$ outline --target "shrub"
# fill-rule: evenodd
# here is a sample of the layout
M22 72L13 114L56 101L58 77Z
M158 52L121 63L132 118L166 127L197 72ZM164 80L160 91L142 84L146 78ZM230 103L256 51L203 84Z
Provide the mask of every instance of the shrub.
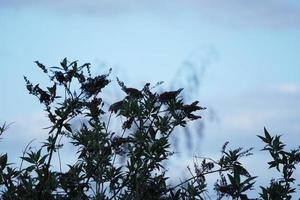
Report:
M195 164L190 177L177 184L170 185L166 175L167 169L164 164L173 154L169 138L175 128L179 126L185 127L188 122L202 118L194 112L206 109L195 101L190 104L185 104L180 94L181 89L159 93L148 83L141 89L127 87L123 82L117 79L119 85L124 94L124 98L109 106L104 103L101 91L111 82L108 78L110 71L103 75L92 76L90 72L90 63L79 65L77 61L71 62L64 58L59 67L47 67L36 60L37 65L49 79L51 85L43 89L39 84L34 85L28 78L24 77L28 92L35 96L44 107L48 117L50 125L47 139L38 150L27 150L21 158L21 166L17 168L8 163L7 154L1 154L0 159L0 177L1 199L38 199L78 199L117 200L134 199L139 200L172 199L204 199L208 198L206 176L210 174L218 174L220 178L216 182L214 187L219 200L226 196L235 199L249 199L247 192L252 189L257 177L251 175L240 161L241 158L250 155L252 149L244 150L240 148L232 150L227 149L228 142L223 145L221 158L217 160L202 158L201 164ZM261 187L260 199L290 199L295 191L293 173L300 160L299 148L295 150L285 151L279 136L271 136L265 128L263 136L258 136L265 144L264 150L270 153L272 159L269 163L270 169L274 167L283 174L281 178L271 181L269 186ZM78 149L76 162L65 171L57 170L53 163L53 154L63 147L58 141L61 137L65 137ZM76 131L71 125L73 120L79 117L83 120L80 128ZM110 125L113 120L118 120L119 127L114 132ZM6 127L5 123L0 130L1 134L5 131Z

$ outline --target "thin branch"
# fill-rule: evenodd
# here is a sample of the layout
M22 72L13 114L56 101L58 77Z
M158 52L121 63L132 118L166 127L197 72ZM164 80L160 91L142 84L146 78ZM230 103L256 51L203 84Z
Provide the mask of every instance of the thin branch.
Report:
M199 176L204 176L210 174L212 174L218 172L227 171L231 168L224 168L226 169L221 169L215 170L200 174L201 175L197 175L190 177L192 178L187 179L184 181L170 188L170 190L173 190L178 187L181 186L186 183L192 180L201 177Z
M60 149L58 146L58 150L57 153L58 151L59 164L60 172L62 173L61 159L60 153ZM63 135L62 134L58 142L58 144L59 146L62 139Z
M32 142L33 144L33 140L34 141L37 139L32 139L26 146L23 152L22 153L22 157L24 157L26 152L27 152L27 149ZM22 158L21 163L19 169L19 171L21 171L23 163L23 159Z

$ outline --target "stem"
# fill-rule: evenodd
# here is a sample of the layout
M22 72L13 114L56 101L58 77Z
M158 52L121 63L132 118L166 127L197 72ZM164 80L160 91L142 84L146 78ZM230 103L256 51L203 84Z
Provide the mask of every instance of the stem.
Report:
M127 179L125 179L122 185L122 187L121 185L117 191L116 191L110 199L111 200L115 198L116 196L123 188L127 183Z
M116 156L117 154L115 152L112 164L113 167L115 162ZM125 133L125 128L122 133L121 137L122 139Z
M37 139L32 139L26 146L23 152L22 156L24 157L27 150L27 149L32 142L36 140ZM20 172L23 164L23 160L22 158L21 163L19 169Z
M206 157L199 156L195 156L196 160L197 158L209 160L214 163L216 164L220 164L218 162L210 158Z
M190 181L199 177L200 175L197 175L193 176L191 178L187 179L184 181L170 188L170 190L173 190L178 187ZM204 173L202 173L201 176L206 176L204 175L212 174L218 172L228 171L230 169L228 168L222 169L222 168L220 169L211 171Z
M58 147L58 152L59 164L60 172L62 173L61 159L60 153L60 149ZM60 145L61 140L63 136L62 134L61 136L58 143Z
M55 148L56 141L61 131L62 127L62 125L58 127L57 130L56 134L53 140L53 142L50 147L50 151L48 161L46 166L48 170L47 169L47 174L46 178L48 175L48 173L52 158L53 153Z

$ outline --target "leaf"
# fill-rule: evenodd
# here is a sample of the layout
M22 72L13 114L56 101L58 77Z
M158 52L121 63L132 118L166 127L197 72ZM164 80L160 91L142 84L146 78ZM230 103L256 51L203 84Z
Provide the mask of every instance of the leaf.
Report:
M63 69L66 70L67 70L67 66L68 68L67 63L67 58L64 58L62 62L60 63Z
M249 183L258 177L249 177L251 178L247 178L243 183L243 185L247 185L245 186L244 186L241 192L244 192L252 188L252 187L255 183L255 181L251 183Z
M1 156L0 159L0 164L1 170L3 170L7 164L7 154L5 154Z
M273 139L270 135L265 127L264 128L264 132L267 143L271 143L272 139Z
M242 194L241 193L240 198L242 200L249 200L247 196L248 195Z
M30 163L35 164L35 162L32 158L28 157L19 157L22 159Z
M258 135L256 136L259 137L263 142L268 143L267 139L265 137Z
M41 153L41 149L39 149L36 154L35 159L37 162L39 160Z
M66 123L65 125L64 123L64 128L71 133L72 133L72 130L70 124Z
M35 165L32 165L30 166L26 168L25 167L25 171L30 172L34 170L35 169Z
M44 65L38 61L35 61L35 63L36 63L38 67L42 69L44 73L47 73L48 72L45 66L46 65Z
M48 155L47 153L46 155L42 156L42 157L39 161L39 163L40 165L44 163Z

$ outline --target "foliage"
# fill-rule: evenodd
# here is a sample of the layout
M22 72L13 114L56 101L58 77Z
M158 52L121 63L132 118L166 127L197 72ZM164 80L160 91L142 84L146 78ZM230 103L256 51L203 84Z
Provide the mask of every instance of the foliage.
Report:
M48 138L39 149L26 151L22 157L21 167L17 168L8 163L8 155L3 153L0 157L0 177L1 199L7 200L12 199L93 199L97 200L154 199L205 199L209 197L206 178L209 174L216 174L220 177L216 182L214 187L219 200L226 196L235 199L249 199L247 192L252 189L257 177L251 175L239 160L251 154L252 149L244 150L240 148L232 150L227 150L228 142L223 146L221 158L217 161L210 158L201 158L201 164L195 163L193 172L189 167L191 177L177 184L170 185L166 174L167 169L163 162L167 160L173 155L169 138L176 127L180 126L184 127L191 121L202 118L194 112L205 109L198 105L199 101L195 101L190 104L185 104L180 94L182 89L159 93L152 91L156 88L148 83L141 89L127 87L121 80L117 80L121 90L125 93L125 97L108 107L102 99L102 90L111 82L108 78L110 72L103 75L92 76L90 72L90 63L79 66L77 61L71 62L64 58L59 67L47 67L36 60L37 65L48 77L51 84L44 89L38 85L34 85L28 78L24 77L29 93L37 97L40 103L43 104L50 123ZM293 173L300 160L300 150L285 151L279 136L271 136L265 128L265 136L257 136L267 145L262 149L271 153L272 159L268 164L282 173L282 178L271 181L270 186L261 187L260 199L290 199L295 191ZM77 161L65 171L58 170L53 164L53 154L63 147L58 141L63 137L67 138L77 149ZM82 117L83 121L80 128L76 131L72 126L72 121L77 117ZM117 131L112 131L110 124L113 119L122 121ZM4 132L6 128L5 123L0 129L0 135Z
M265 147L262 150L269 152L272 157L272 160L268 162L269 168L276 168L277 171L281 173L282 177L276 180L272 179L269 186L265 187L261 187L262 191L259 196L264 199L292 199L292 195L297 189L291 186L295 182L295 178L293 178L293 173L296 169L296 165L300 163L300 146L298 149L287 151L284 150L285 144L281 142L280 137L282 137L277 135L272 137L265 128L264 131L265 137L261 136L257 136L265 143Z

